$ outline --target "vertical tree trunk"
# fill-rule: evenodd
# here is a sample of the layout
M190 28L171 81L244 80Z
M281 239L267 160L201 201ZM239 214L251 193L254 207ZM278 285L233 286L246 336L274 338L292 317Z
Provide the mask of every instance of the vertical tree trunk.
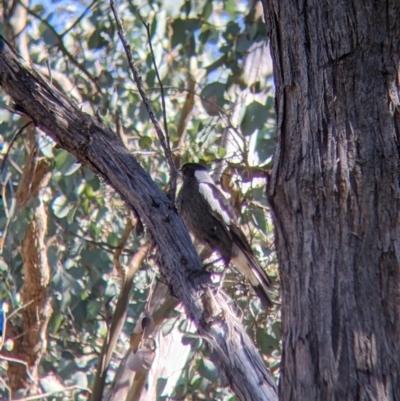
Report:
M264 0L266 21L271 31L271 47L274 60L278 119L277 145L268 193L274 212L282 291L283 360L280 393L280 400L400 400L400 277L399 184L399 108L400 4L398 0L374 2L359 0L337 2L273 0Z

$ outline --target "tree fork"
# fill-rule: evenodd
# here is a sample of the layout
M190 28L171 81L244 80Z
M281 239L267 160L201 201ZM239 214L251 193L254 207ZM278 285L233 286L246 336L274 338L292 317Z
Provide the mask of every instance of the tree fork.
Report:
M227 380L233 390L240 400L277 400L276 387L259 354L242 326L230 309L222 293L213 294L208 280L194 279L196 272L201 272L202 264L192 244L188 233L182 221L171 202L107 126L80 110L70 99L50 85L37 73L32 69L24 66L22 61L3 39L0 39L0 84L15 103L15 110L29 116L40 129L58 143L60 147L74 155L78 161L90 169L109 184L132 209L136 210L141 219L145 223L157 246L160 269L167 279L173 292L184 304L187 315L193 319L198 328L198 334L208 342L214 360L220 367L221 377Z

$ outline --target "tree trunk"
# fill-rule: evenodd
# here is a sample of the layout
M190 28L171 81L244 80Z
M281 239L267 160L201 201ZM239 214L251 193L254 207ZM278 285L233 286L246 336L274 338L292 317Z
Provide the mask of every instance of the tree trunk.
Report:
M337 2L264 0L265 16L271 32L271 45L275 71L278 119L277 144L268 193L275 217L276 237L282 289L282 329L283 351L280 400L400 400L400 295L399 170L399 104L400 4L398 0L375 2L360 0Z

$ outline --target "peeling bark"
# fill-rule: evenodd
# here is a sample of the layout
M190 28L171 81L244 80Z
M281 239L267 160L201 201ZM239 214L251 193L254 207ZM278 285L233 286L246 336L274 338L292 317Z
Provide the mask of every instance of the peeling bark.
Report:
M0 41L0 85L14 100L16 109L29 116L43 131L57 142L59 146L73 154L79 162L85 165L109 184L132 209L136 211L152 236L158 251L160 269L169 284L173 294L181 300L189 317L195 322L200 336L208 341L212 354L222 373L240 400L277 400L275 385L260 356L244 329L227 304L224 296L221 292L214 294L210 282L208 273L202 272L202 264L191 242L188 232L172 204L151 178L108 127L80 110L73 102L46 82L32 70L23 66L21 60L10 49L4 41Z
M47 326L52 310L47 291L50 280L50 269L47 258L47 250L44 242L47 229L47 212L40 198L38 204L32 207L33 217L21 245L21 254L23 262L24 276L24 282L21 292L21 299L24 306L21 313L22 321L22 327L17 327L12 330L7 330L7 335L18 333L10 357L23 361L27 364L10 362L7 374L12 395L22 388L29 389L30 394L36 394L38 389L38 367L46 347ZM37 137L36 130L32 124L26 127L28 155L19 184L16 196L18 207L22 208L34 197L40 197L41 190L48 184L50 177L48 170L49 164L45 159L37 160ZM13 5L3 2L7 37L10 42L15 44L26 60L30 62L28 50L28 42L25 32L27 20L27 6L30 0L23 0L19 3ZM24 123L29 122L29 118L23 117ZM35 383L30 383L32 378ZM29 380L26 374L30 375Z
M26 367L18 363L11 363L7 372L10 383L10 387L13 393L22 388L29 387L30 393L37 393L38 367L47 345L47 327L52 311L51 305L48 294L48 289L50 282L50 268L47 257L47 249L45 243L45 237L47 230L47 212L44 205L40 200L40 191L48 184L51 175L47 172L48 162L44 160L36 162L36 146L34 132L30 132L31 142L31 155L28 159L21 184L24 181L25 189L17 194L25 193L18 198L19 204L26 204L33 194L39 195L39 203L34 209L34 214L21 245L21 253L24 270L24 282L21 292L22 305L26 305L22 310L22 333L15 341L13 353L15 357L26 361L31 376L36 382L31 384L26 375Z
M275 217L276 243L280 266L282 298L282 326L283 352L280 391L280 400L400 400L400 297L399 164L399 108L400 3L396 1L366 2L362 0L339 2L264 0L265 15L270 31L276 89L276 105L278 116L277 144L269 187L269 196Z
M122 361L115 376L114 381L104 399L104 401L110 401L129 400L143 398L143 393L149 391L144 389L144 385L147 379L149 369L152 367L153 361L155 354L159 352L159 344L153 350L153 345L150 341L160 329L161 325L179 302L175 298L171 297L168 287L159 281L155 285L145 313L142 313L138 320L134 330L131 336L130 347ZM143 322L148 322L146 331L144 334ZM151 346L146 348L146 343ZM150 328L148 323L152 323ZM163 361L160 365L164 366Z

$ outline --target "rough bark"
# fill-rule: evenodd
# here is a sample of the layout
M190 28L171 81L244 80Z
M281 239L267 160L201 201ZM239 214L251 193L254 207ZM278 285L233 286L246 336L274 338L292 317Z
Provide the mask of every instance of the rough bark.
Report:
M276 243L279 260L282 291L282 330L283 350L280 392L280 400L400 400L400 304L399 161L399 109L400 4L397 0L374 2L356 0L340 2L264 0L266 20L270 30L276 89L276 105L278 116L277 144L268 192L275 217Z
M228 306L222 293L214 294L209 284L208 276L205 272L199 277L198 273L202 270L201 262L192 244L187 230L172 204L114 134L102 123L81 111L72 101L52 87L33 71L23 66L20 58L15 55L4 41L0 41L0 84L15 102L16 109L30 117L38 127L57 142L59 146L73 154L77 159L106 181L132 209L136 211L152 236L157 247L161 272L166 278L173 293L182 301L187 313L197 325L199 335L207 340L217 363L221 367L221 371L240 400L277 400L275 385L260 356L245 331Z

